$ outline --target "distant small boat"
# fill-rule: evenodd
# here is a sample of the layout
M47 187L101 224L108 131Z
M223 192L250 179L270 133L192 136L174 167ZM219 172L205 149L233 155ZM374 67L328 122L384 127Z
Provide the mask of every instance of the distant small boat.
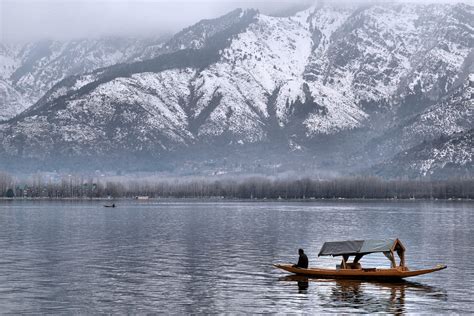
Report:
M114 204L110 204L112 205L104 205L104 207L112 207L113 208L117 206Z
M149 196L135 196L135 199L140 200L148 200L149 198Z
M336 269L320 268L302 268L296 267L291 264L276 264L273 266L295 274L318 278L343 279L359 279L382 280L399 280L403 278L421 275L448 268L446 265L438 265L432 269L411 270L406 267L404 254L405 248L398 238L394 240L366 240L327 242L323 244L318 256L342 256L342 260L341 264L336 266ZM359 262L363 256L372 253L382 253L391 261L391 268L363 268ZM400 263L397 267L395 260L394 253L395 251L400 259ZM348 262L350 256L354 256L353 262Z

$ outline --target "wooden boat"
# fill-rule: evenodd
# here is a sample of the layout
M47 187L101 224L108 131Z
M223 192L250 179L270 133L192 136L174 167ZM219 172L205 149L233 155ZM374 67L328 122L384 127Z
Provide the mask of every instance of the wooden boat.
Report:
M104 205L104 207L110 207L114 208L117 206L114 204L110 204L112 205Z
M274 264L275 267L295 274L318 278L345 279L395 280L399 280L404 278L422 275L445 269L447 265L438 265L432 269L410 270L405 264L405 248L398 238L394 240L364 240L350 241L326 242L321 249L318 256L342 256L341 264L336 266L336 269L320 268L301 268L291 264ZM382 253L391 261L391 268L363 268L359 262L362 257L372 253ZM400 259L399 265L396 264L394 254L396 252ZM353 262L349 262L350 256L354 256Z

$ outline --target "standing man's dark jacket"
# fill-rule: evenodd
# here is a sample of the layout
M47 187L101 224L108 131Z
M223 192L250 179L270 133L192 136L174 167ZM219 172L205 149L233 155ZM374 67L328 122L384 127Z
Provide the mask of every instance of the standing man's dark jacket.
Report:
M304 253L300 255L299 258L297 265L297 267L304 268L308 268L308 257Z
M299 256L298 263L294 266L301 268L308 268L308 258L302 249L300 249L299 252Z

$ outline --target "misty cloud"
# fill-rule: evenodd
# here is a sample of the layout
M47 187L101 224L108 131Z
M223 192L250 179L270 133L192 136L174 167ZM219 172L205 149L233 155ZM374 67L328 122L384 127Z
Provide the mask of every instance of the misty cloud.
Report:
M214 1L208 0L194 1L190 0L176 1L160 1L102 0L98 1L86 0L0 0L0 14L1 18L0 41L28 41L46 38L59 39L84 38L114 35L125 36L150 36L176 32L202 19L208 19L217 17L237 8L256 8L266 13L273 13L294 6L313 2L308 0L250 1Z
M255 1L245 0L181 0L175 1L165 0L19 0L0 0L0 41L18 41L22 42L47 38L54 39L88 38L106 36L158 36L168 33L174 33L202 19L210 19L224 14L236 8L255 8L266 14L276 14L292 8L308 6L317 1L313 0L259 0ZM419 2L454 2L446 0L413 0ZM361 2L367 2L367 0L353 0L348 3ZM474 0L465 0L461 2L473 3ZM394 2L394 0L379 1L376 2ZM339 1L347 4L347 0ZM332 3L336 1L324 1Z

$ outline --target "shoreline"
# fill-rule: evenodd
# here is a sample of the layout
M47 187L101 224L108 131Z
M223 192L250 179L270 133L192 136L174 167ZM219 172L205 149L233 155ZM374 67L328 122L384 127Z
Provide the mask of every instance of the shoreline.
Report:
M294 198L282 199L264 198L255 198L251 199L247 198L208 197L163 197L151 198L143 200L125 197L109 198L91 198L85 197L79 198L60 198L38 197L12 198L0 197L0 201L69 201L73 202L84 201L101 201L105 202L120 201L135 201L139 203L156 202L171 202L235 202L251 202L255 203L264 202L332 202L355 201L384 201L388 202L393 201L432 201L455 202L470 202L474 201L474 198L448 198L444 199L434 198L308 198L304 199Z

